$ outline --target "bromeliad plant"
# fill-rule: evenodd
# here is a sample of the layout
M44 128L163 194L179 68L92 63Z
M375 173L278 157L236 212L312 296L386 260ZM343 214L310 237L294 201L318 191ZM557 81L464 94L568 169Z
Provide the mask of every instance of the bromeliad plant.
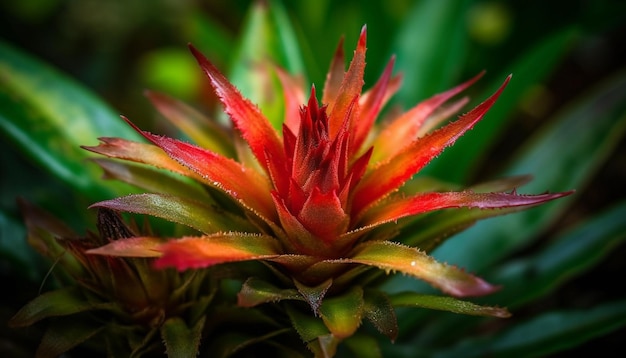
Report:
M299 81L279 69L274 69L284 89L285 106L282 131L275 130L261 111L247 99L194 47L190 47L235 127L225 128L169 97L152 92L148 95L159 111L195 141L196 145L146 132L127 120L150 144L117 138L101 138L101 145L84 148L114 159L96 159L109 177L120 179L152 191L96 203L96 208L151 215L191 227L198 233L173 239L144 234L119 239L86 252L96 255L153 258L156 269L200 270L217 265L245 261L263 262L263 268L248 274L237 296L237 305L262 310L270 306L290 322L310 350L319 356L333 356L340 342L354 336L364 319L371 321L377 330L394 340L398 332L394 307L408 305L475 315L509 317L505 308L480 306L455 298L490 294L499 288L459 268L437 261L427 254L447 237L480 219L534 206L570 193L519 195L515 190L526 178L514 177L460 191L441 183L411 178L483 118L508 83L510 75L493 95L455 121L434 130L467 102L466 97L444 105L479 79L481 74L454 88L422 102L405 113L389 112L382 125L376 122L384 106L400 85L400 77L392 75L393 58L376 84L362 93L367 34L364 27L349 67L346 72L341 42L330 65L320 102L313 86L307 101ZM399 272L423 280L449 296L406 293L399 295L386 294L380 287L389 272ZM417 236L409 228L412 222L447 208L443 215L434 216L430 230ZM130 162L181 174L181 179Z

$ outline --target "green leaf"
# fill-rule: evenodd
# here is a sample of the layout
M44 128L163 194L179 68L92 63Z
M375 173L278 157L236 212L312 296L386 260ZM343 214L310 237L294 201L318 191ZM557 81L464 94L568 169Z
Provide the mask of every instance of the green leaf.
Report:
M314 314L317 315L319 314L319 309L328 290L332 286L333 282L332 278L330 278L325 281L314 287L307 286L301 283L296 280L293 281L295 285L302 298L309 304Z
M476 357L539 356L546 356L551 353L570 348L585 342L595 337L601 336L626 325L626 301L617 301L582 310L577 310L553 312L542 315L491 336L474 338L463 341L451 348L432 355L434 357Z
M334 337L341 339L346 338L354 334L361 323L364 313L364 309L363 290L359 287L354 287L343 295L325 299L320 306L320 316Z
M103 185L98 179L100 173L92 166L84 165L83 160L89 156L78 146L103 135L138 138L137 134L125 126L115 113L86 89L46 65L35 60L4 43L0 42L0 91L0 131L37 164L75 190L93 200L109 197L121 189L108 185Z
M235 157L232 139L226 130L211 119L195 109L175 99L161 93L149 91L146 95L163 116L184 133L198 145L204 148L225 156L231 158ZM191 60L193 58L187 54ZM197 67L197 64L193 64Z
M452 297L444 296L438 296L421 294L413 292L402 292L390 296L391 305L395 306L416 307L438 310L447 311L460 314L480 316L493 316L503 318L510 317L510 313L505 308L482 306L466 301L459 300Z
M240 291L237 295L237 305L243 307L252 307L263 303L274 302L278 302L282 300L302 300L302 296L294 289L281 289L272 285L271 284L256 278L249 278L243 285Z
M184 320L179 317L172 317L165 321L161 327L161 336L166 347L166 354L170 357L186 357L193 358L197 356L200 347L202 331L204 327L206 316L203 316L192 328L188 327Z
M105 170L103 178L108 179L116 179L153 193L166 194L191 199L202 202L205 204L214 204L213 200L206 190L197 183L185 177L172 175L172 173L149 166L104 158L95 158L92 160Z
M414 248L387 241L368 241L357 246L350 259L343 259L342 262L355 263L377 267L387 272L398 271L425 281L445 292L459 297L466 296L476 296L488 294L494 292L497 288L482 280L458 268L437 261L423 252Z
M493 269L492 274L487 276L491 281L503 285L503 290L487 298L489 302L499 302L510 307L518 306L555 290L563 283L597 264L617 246L623 243L626 237L626 202L622 203L581 224L556 238L554 242L536 255L507 263Z
M377 341L375 337L367 335L359 334L355 334L344 341L346 345L350 350L353 357L366 358L382 358L383 356Z
M304 69L303 61L300 55L299 44L287 15L280 1L273 0L268 2L256 2L252 5L245 21L240 43L236 54L232 60L233 66L229 72L229 79L241 92L244 96L259 106L263 113L270 121L275 128L279 129L283 121L283 110L284 104L281 85L276 77L272 75L272 65L278 65L293 74L302 74Z
M527 142L526 146L522 148L504 175L536 174L536 179L521 189L525 192L539 192L565 190L581 188L586 184L622 138L626 130L626 73L622 72L594 91L574 101L571 106L562 111L552 122ZM524 244L544 228L570 205L574 198L565 198L513 215L504 216L494 220L479 222L473 227L446 242L434 252L434 256L473 271L479 271L484 269Z
M472 173L472 168L495 142L497 137L520 104L520 100L546 79L579 36L578 31L568 27L554 33L524 52L516 62L509 65L505 73L493 77L493 82L485 87L485 92L475 98L479 101L487 97L500 86L502 79L512 73L513 77L511 81L496 103L485 116L484 120L471 131L462 137L425 168L422 173L453 182L465 182Z
M403 84L395 99L404 104L412 104L449 88L461 68L458 64L459 59L463 59L467 50L467 41L465 23L465 17L471 2L464 0L442 1L434 0L417 1L406 17L393 42L391 52L397 56L396 65L402 71L404 78Z
M37 350L36 357L41 358L55 358L60 356L64 353L84 342L102 331L104 327L96 322L92 323L88 323L80 319L73 319L71 320L58 320L52 321L47 329Z
M151 215L188 226L207 234L221 231L240 230L250 232L254 232L255 230L248 221L244 220L240 217L224 211L217 207L213 206L209 206L195 200L160 194L136 194L96 203L91 207L105 207L110 209L135 213Z
M76 287L69 287L45 293L37 297L21 308L9 322L9 325L13 327L23 327L31 325L45 318L71 315L82 312L93 310L112 308L116 305L112 303L95 304L90 302L81 295Z
M329 334L328 328L327 328L322 320L307 313L303 313L291 305L286 305L285 308L292 324L304 342L310 342L318 338Z
M365 299L365 304L364 309L366 318L373 323L373 324L379 332L387 336L392 342L397 338L398 332L398 325L394 308L388 297L383 292L375 290L366 290L364 295Z
M501 290L480 300L481 304L500 304L511 308L518 307L537 298L541 297L559 288L561 284L584 272L595 265L615 247L626 239L626 222L621 218L626 217L626 203L623 203L599 215L556 237L551 245L534 255L506 263L490 270L491 274L485 275L489 281L502 285ZM474 322L469 322L462 317L455 316L441 317L422 331L423 342L429 341L428 337L442 337L451 332L462 336L462 329L469 329Z

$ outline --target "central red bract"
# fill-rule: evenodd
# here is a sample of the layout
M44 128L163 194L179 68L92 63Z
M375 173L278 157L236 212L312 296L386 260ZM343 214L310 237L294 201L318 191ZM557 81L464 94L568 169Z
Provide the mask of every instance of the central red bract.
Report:
M272 194L277 207L281 223L285 228L290 242L298 252L325 257L335 257L343 252L343 248L333 246L340 236L349 230L351 225L350 208L352 190L364 174L372 150L369 150L354 162L350 162L348 150L351 139L348 129L352 106L348 110L343 122L333 137L329 130L329 118L326 111L327 107L318 105L314 87L307 105L301 109L298 133L294 134L287 126L283 126L283 137L286 163L278 163L272 158L267 158L274 187ZM325 248L320 253L319 248Z

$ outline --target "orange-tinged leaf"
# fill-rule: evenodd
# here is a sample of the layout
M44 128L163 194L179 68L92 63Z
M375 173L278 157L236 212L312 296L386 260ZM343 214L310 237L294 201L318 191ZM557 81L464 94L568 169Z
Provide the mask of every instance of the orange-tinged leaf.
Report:
M192 46L189 47L198 62L209 78L216 93L231 118L248 143L259 163L266 169L266 152L270 153L274 159L284 162L285 158L281 139L276 131L258 108L243 96L217 69L208 59Z
M169 156L199 175L201 181L222 190L236 200L243 206L262 218L266 221L272 221L276 216L269 193L270 186L266 178L254 170L245 167L238 162L197 146L167 137L158 136L141 130L130 123L134 127L145 137L164 151Z
M520 195L513 193L485 193L463 192L433 192L415 195L411 197L385 203L376 206L366 212L362 221L362 225L366 227L370 227L397 220L404 217L415 215L446 208L458 208L463 207L485 209L493 209L523 206L531 206L536 205L565 196L569 195L573 192L567 192L550 194L528 195Z
M472 296L481 296L497 291L498 287L492 285L479 278L467 273L460 269L437 261L423 252L417 249L386 241L370 241L358 245L350 259L339 260L343 262L356 263L377 267L386 271L398 271L415 277L427 282L448 294L459 297Z
M93 254L122 257L160 257L161 253L159 250L160 245L163 244L164 240L156 237L146 237L142 236L140 237L135 237L115 240L108 244L94 249L88 250L86 253Z
M416 140L406 147L397 155L373 169L366 174L357 188L353 206L353 213L357 215L370 204L381 199L398 188L411 177L438 155L447 147L451 145L462 135L480 121L488 110L494 103L509 82L510 75L495 93L468 113L459 117L459 119L436 131Z
M341 37L331 62L329 70L327 74L323 90L322 104L331 107L338 95L341 84L345 74L345 57L343 47L345 38Z
M163 116L171 122L177 127L199 146L228 157L234 157L234 150L231 139L226 131L219 125L215 122L211 120L198 111L183 103L164 94L147 90L146 95Z
M330 138L334 138L338 133L347 116L351 111L352 107L358 108L358 103L353 103L360 95L364 83L363 78L365 66L366 36L366 29L365 25L362 29L355 53L347 72L344 77L337 96L328 108L329 118L329 128ZM352 130L352 123L350 127Z
M280 246L275 238L268 236L234 232L196 237L185 237L167 242L158 248L164 255L154 263L157 268L174 267L180 271L190 269L203 268L227 262L271 259L281 254Z
M97 146L82 146L83 149L109 157L147 164L159 168L169 170L176 173L194 178L195 174L171 158L157 146L150 144L136 142L120 138L103 137L99 139L101 143Z
M169 173L154 167L114 159L104 158L95 158L91 160L97 164L104 170L103 179L118 180L153 193L165 193L177 196L195 199L206 204L213 204L214 200L209 194L203 185L188 178L180 176L174 176Z
M420 103L396 119L385 128L376 139L374 143L373 163L391 158L416 139L419 131L426 119L430 116L446 102L453 97L468 88L484 75L483 71L471 79L451 89L436 95Z
M284 109L284 119L283 123L290 129L292 133L297 133L299 129L300 117L300 108L306 101L302 77L295 78L286 73L283 69L277 68L276 71L283 88L285 108Z
M374 123L388 96L388 89L395 60L395 57L392 57L381 76L373 88L364 94L360 99L360 111L358 121L354 124L354 128L352 136L353 140L351 144L351 154L359 151L362 145L371 131Z

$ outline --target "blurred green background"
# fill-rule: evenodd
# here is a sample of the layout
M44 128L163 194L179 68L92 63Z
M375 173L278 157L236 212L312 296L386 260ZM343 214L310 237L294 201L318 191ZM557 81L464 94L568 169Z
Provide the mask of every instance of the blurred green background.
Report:
M396 0L386 1L294 1L90 0L24 0L0 2L0 40L60 70L102 98L118 114L123 114L141 126L163 134L173 129L164 126L142 93L146 89L160 90L209 111L216 107L204 77L186 47L191 42L237 83L245 82L245 59L255 52L273 51L258 47L268 42L253 43L256 35L245 32L255 26L251 7L269 5L276 25L269 28L269 38L288 45L276 62L292 71L303 71L308 82L321 88L330 59L342 34L345 38L346 53L350 56L362 25L368 24L366 88L372 85L393 53L397 55L396 71L405 74L402 89L392 103L407 108L437 92L442 91L486 69L486 76L468 92L475 104L512 72L512 83L485 121L465 138L430 165L424 172L460 184L470 184L497 177L500 173L516 171L509 163L519 147L530 148L526 140L542 130L548 120L586 100L593 91L609 87L612 80L623 79L626 66L626 2L618 0L581 1L491 1L473 0L425 1ZM87 196L41 166L16 138L4 132L2 138L0 190L1 225L0 230L0 273L3 285L19 289L2 299L3 319L36 294L48 264L37 261L23 242L23 230L14 199L20 195L55 212L79 230L84 230L84 208L97 199L106 199L106 192ZM593 141L558 163L560 152L576 146L581 134L595 131L596 119L591 111L578 122L582 126L567 137L567 125L560 133L564 137L538 152L534 162L545 165L532 173L541 182L542 173L555 169L567 178L570 167L586 173L572 188L565 179L563 187L542 187L536 191L577 189L577 195L536 234L536 240L514 248L508 257L514 259L542 249L555 234L626 200L626 145L623 140L625 91L619 90L620 99L614 101L615 125L592 137ZM625 299L626 247L621 240L605 250L592 269L560 284L554 292L513 313L518 321L545 310L592 307L597 302ZM589 341L575 352L582 355L622 345L624 328ZM7 67L0 67L0 82L10 77ZM97 136L81 138L84 145L94 145ZM271 32L286 22L290 27ZM556 160L543 164L543 157ZM98 133L99 137L115 133Z

